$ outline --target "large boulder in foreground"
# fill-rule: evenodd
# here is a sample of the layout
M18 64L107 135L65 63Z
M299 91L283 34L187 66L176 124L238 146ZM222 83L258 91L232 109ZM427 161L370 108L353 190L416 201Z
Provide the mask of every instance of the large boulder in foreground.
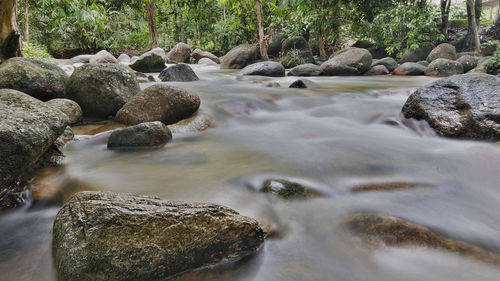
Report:
M81 107L85 116L91 117L104 118L115 115L120 108L135 95L140 91L135 72L127 66L116 64L89 64L77 68L70 78L67 85L66 92L67 98L76 101Z
M412 118L420 120L426 120L437 133L442 136L458 138L483 140L496 141L500 141L500 78L491 75L483 74L462 74L439 80L415 91L409 98L403 108L402 112L406 118Z
M170 50L167 54L167 58L169 62L179 63L183 63L188 61L190 57L191 53L191 50L188 44L180 42L182 43L179 43Z
M258 50L257 46L253 45L244 44L236 47L232 49L222 58L221 63L221 69L241 69L248 65L252 64L257 60L258 56Z
M190 66L186 64L182 63L174 65L173 65L161 71L159 75L159 79L164 82L186 82L197 81L200 79L199 78Z
M154 72L160 72L166 67L164 58L158 54L153 51L149 51L140 56L135 62L130 65L130 69L131 68L136 71L141 72L149 73Z
M285 76L285 70L284 66L280 63L271 61L267 61L265 62L261 62L252 64L247 66L243 69L240 72L241 75L257 75L275 77L281 77Z
M360 75L367 71L371 67L372 61L372 55L368 50L359 48L349 48L340 52L324 63L320 67L321 71L321 75L333 76L356 75Z
M64 97L64 90L69 77L61 68L54 64L49 63L33 59L23 58L11 58L0 65L0 88L14 89L20 91L40 100L45 101L56 98Z
M418 61L426 60L431 51L436 47L431 43L429 42L424 42L416 49L410 49L406 50L401 59L398 63L403 64L409 62L420 62Z
M456 60L457 58L457 54L455 46L452 45L448 43L444 43L437 46L437 47L433 49L427 58L427 62L431 63L437 59L441 59Z
M115 130L110 135L107 146L110 149L143 149L160 148L166 145L172 138L172 134L167 126L157 120L156 122L148 122L125 128Z
M231 209L213 204L190 203L162 201L157 198L107 192L83 192L76 195L62 207L55 218L53 234L53 249L55 264L60 280L84 281L133 280L166 280L176 275L202 267L219 263L237 260L256 252L264 242L264 233L255 220L240 215Z
M440 58L435 60L426 68L425 73L428 76L445 77L457 74L462 74L464 73L464 69L461 63L452 60Z
M179 88L165 85L155 85L146 89L131 99L117 114L115 120L118 122L129 125L134 125L146 122L160 121L167 125L173 124L184 119L191 117L198 109L200 105L200 98L196 95Z
M70 124L74 124L79 122L82 121L83 117L83 112L80 106L74 101L67 99L54 99L46 102L46 104L47 104L63 112L68 117L69 123Z
M52 145L55 141L64 131L68 123L68 119L64 113L30 96L15 90L5 89L0 89L0 160L0 187L6 187L14 183L19 176L33 165Z

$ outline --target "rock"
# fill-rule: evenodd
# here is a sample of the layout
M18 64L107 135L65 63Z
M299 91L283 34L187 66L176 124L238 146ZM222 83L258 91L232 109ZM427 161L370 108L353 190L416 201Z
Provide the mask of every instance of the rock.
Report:
M65 114L66 114L69 120L69 124L73 124L77 123L81 121L83 117L83 112L80 106L74 101L67 99L54 99L46 102L46 104L58 109L64 113Z
M267 87L272 88L278 88L282 86L277 82L270 82L264 85Z
M166 52L165 53L164 49L157 47L159 48L155 48L149 51L150 52L155 54L163 58L164 62L167 62L168 58Z
M464 72L467 72L473 69L478 65L479 59L478 57L469 55L464 55L457 59L458 64L459 63L462 64Z
M185 272L209 265L236 260L256 252L264 242L264 233L255 220L240 215L231 209L213 204L191 203L162 201L157 198L107 192L83 192L76 195L62 207L55 218L53 234L53 246L55 265L61 280L81 281L86 280L102 281L107 280L166 280Z
M102 50L93 56L89 61L89 63L94 64L98 64L109 63L114 64L119 63L117 59L111 54L105 50Z
M373 59L382 59L388 57L389 57L389 55L387 51L385 46L376 47L374 46L367 49L372 55Z
M201 58L198 62L198 64L209 65L217 65L217 63L216 63L212 60L208 58Z
M247 66L240 71L241 76L242 75L255 75L275 77L281 77L285 76L285 70L284 66L280 63L271 61L267 61L265 62L261 62L252 64Z
M397 62L391 57L386 57L386 58L375 60L372 63L372 67L381 65L385 66L388 71L391 72L399 66Z
M21 58L11 58L0 65L0 88L12 89L20 91L40 100L45 101L56 98L61 98L65 96L65 92L64 92L68 79L68 75L59 67L57 65L33 59Z
M439 80L415 91L409 98L403 108L402 113L407 118L413 118L419 120L426 120L439 136L470 139L500 141L500 110L498 106L500 103L500 78L491 75L483 74L462 74Z
M371 67L368 71L363 74L367 76L383 75L387 75L391 73L384 65L379 65Z
M75 135L84 135L93 136L105 132L125 127L125 125L111 120L84 120L81 124L71 127Z
M434 186L424 183L412 182L382 182L380 183L372 183L362 184L356 185L350 188L350 192L355 193L367 192L382 191L386 191L407 190L417 188L430 187Z
M481 56L483 55L477 52L459 52L461 53L457 53L457 57L458 59L464 56L483 57Z
M196 113L195 115L189 118L180 121L174 124L169 125L168 127L173 134L180 133L188 133L204 131L213 126L214 122L211 117L200 113Z
M463 66L459 62L447 59L440 58L435 60L426 68L425 75L430 76L445 77L457 74L463 74L464 72Z
M111 133L107 145L108 149L143 149L160 148L164 146L172 140L172 134L168 127L159 121L154 122L148 122L125 128L116 130Z
M165 85L155 85L146 89L131 99L117 114L115 120L124 124L130 125L134 125L146 122L160 121L167 125L169 125L190 117L197 111L200 105L200 98L196 95L179 88Z
M258 56L258 48L254 45L243 44L236 47L230 50L221 60L221 69L241 69L248 65L252 64L257 60Z
M492 57L481 57L478 61L478 65L473 69L468 72L470 73L487 73L487 65L495 59Z
M4 188L15 184L19 176L30 169L40 157L46 153L56 140L64 131L68 123L68 119L66 115L41 101L15 90L5 89L0 89L0 160L0 187Z
M426 67L418 63L409 62L405 63L404 63L394 70L393 73L395 75L406 75L413 76L424 75L426 68Z
M319 76L320 74L320 67L314 64L308 63L310 64L303 64L292 68L288 74L290 76Z
M309 44L304 38L300 36L295 36L284 40L282 44L282 56L281 61L283 65L287 68L292 68L301 64L311 63L314 64L315 62L313 54Z
M70 126L67 126L62 135L59 137L65 144L69 142L73 141L75 136L73 131Z
M351 48L352 49L345 50L339 53L321 65L321 75L335 76L338 75L360 75L367 71L370 67L372 63L372 57L369 51L365 49Z
M140 57L136 56L132 56L130 62L131 63L133 63Z
M101 118L105 119L116 114L117 111L129 100L140 91L136 76L133 70L126 66L118 64L88 64L79 68L73 73L68 82L66 90L67 98L76 101L81 107L85 116Z
M198 81L199 79L198 77L189 65L181 63L182 64L177 64L169 67L160 72L159 78L161 81L166 82L185 82Z
M74 71L75 69L76 68L72 65L58 65L63 71L67 73L70 72L70 73Z
M191 54L191 50L189 46L189 45L186 44L181 42L182 43L179 43L170 50L167 55L167 58L169 62L181 63L188 62L189 59Z
M416 62L419 64L423 66L428 67L430 63L425 60L423 61Z
M277 180L268 180L264 182L263 186L260 190L261 192L274 194L283 199L290 200L304 199L321 197L325 195L317 191L297 183L279 179Z
M425 42L427 43L422 43L420 47L414 50L410 49L406 50L401 59L398 63L403 64L407 62L416 62L424 60L426 60L428 56L435 47L434 44L433 44L429 42Z
M317 87L317 84L307 79L299 79L301 80L297 80L290 85L289 88L297 88L301 89L308 88L313 88Z
M130 65L130 69L131 68L136 71L149 73L154 72L160 72L166 68L164 67L166 67L164 58L152 51L149 51L140 56L135 62Z
M496 44L485 44L481 45L481 54L484 56L492 56L495 52L500 46Z
M269 43L267 50L269 56L273 58L278 58L280 53L282 50L282 44L285 39L285 38L281 32L282 31L275 31L272 35L272 37Z
M129 55L122 53L122 55L121 53L117 59L120 63L130 63L131 61L131 59Z
M70 59L70 63L72 64L81 63L85 64L90 62L90 58L91 59L95 56L93 55L79 55Z
M441 59L456 60L457 58L457 54L455 46L452 45L447 43L444 43L439 45L431 51L427 59L428 62L431 63L437 59L443 58Z
M351 47L358 48L368 49L374 46L374 43L367 40L359 40L355 42Z
M195 62L199 62L202 58L206 58L209 59L217 64L221 63L220 62L219 58L213 54L207 51L203 51L199 49L195 49L191 55L194 58Z

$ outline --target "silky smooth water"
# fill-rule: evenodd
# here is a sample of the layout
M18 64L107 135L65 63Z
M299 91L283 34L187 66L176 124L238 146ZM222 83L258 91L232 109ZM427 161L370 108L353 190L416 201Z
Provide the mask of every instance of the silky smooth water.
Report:
M428 281L459 280L500 280L500 269L451 254L418 248L372 250L350 244L347 233L336 223L346 215L362 211L378 212L399 217L430 228L444 235L500 253L500 147L493 144L436 137L425 123L402 119L400 111L411 91L434 80L426 77L326 77L310 78L318 87L307 89L288 89L289 85L298 78L241 77L234 71L223 71L207 66L194 66L201 81L186 83L167 83L188 89L201 97L201 113L212 117L216 126L203 132L175 134L173 142L161 150L133 152L115 152L106 149L107 133L90 138L83 138L66 146L66 171L70 176L84 181L97 189L159 196L163 199L210 202L226 205L248 216L272 222L278 229L278 235L267 240L264 246L256 255L239 263L202 270L179 277L175 280L348 280L357 281L424 280ZM57 279L51 256L51 227L58 207L33 209L29 206L0 216L0 280L29 280L52 281ZM302 201L286 201L254 191L268 178L281 178L299 181L323 192L329 197ZM385 192L350 193L349 189L358 184L403 181L425 183L434 187ZM270 82L280 82L281 88L265 87ZM143 88L155 83L146 83Z

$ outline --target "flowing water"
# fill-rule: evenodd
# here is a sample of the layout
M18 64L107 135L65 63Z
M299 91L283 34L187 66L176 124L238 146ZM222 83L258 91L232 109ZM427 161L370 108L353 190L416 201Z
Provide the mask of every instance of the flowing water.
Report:
M212 117L215 126L203 132L174 134L174 141L161 150L119 153L106 149L107 132L92 138L83 138L66 146L66 174L97 189L159 196L163 199L210 202L226 205L249 217L263 218L276 226L278 234L266 241L264 247L254 256L239 263L195 272L175 280L368 280L372 281L409 280L441 281L446 280L500 280L500 269L451 254L426 249L392 248L372 250L350 244L343 230L336 223L346 215L362 211L378 212L402 218L433 229L444 235L500 253L500 147L488 143L454 140L436 137L424 123L401 119L400 110L412 90L434 80L422 77L327 77L311 78L317 87L306 89L288 89L295 78L240 77L233 71L221 71L215 67L195 66L200 81L188 83L170 83L190 90L201 97L201 113ZM0 216L0 280L57 280L51 255L51 227L58 207L24 208ZM287 201L255 191L268 178L283 178L304 183L324 193L327 197L301 201ZM433 187L386 192L350 193L350 188L361 183L412 182L424 183ZM280 82L281 88L265 87L270 82Z

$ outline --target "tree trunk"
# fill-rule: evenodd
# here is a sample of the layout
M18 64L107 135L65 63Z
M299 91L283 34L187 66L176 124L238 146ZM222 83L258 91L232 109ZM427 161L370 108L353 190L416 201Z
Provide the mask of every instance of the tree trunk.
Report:
M151 47L151 49L157 48L159 45L156 16L156 0L151 0L146 2L148 17L148 21L150 33Z
M322 34L318 34L318 41L320 56L321 59L325 59L327 58L327 54L326 49L325 42Z
M441 31L442 33L445 37L445 39L448 39L449 20L449 16L451 4L451 0L442 0L440 1L441 5L441 17L442 21L441 26Z
M480 43L478 31L478 27L476 19L476 12L475 1L477 0L467 0L468 25L468 33L466 37L466 43L465 45L467 49L472 50L478 52L480 52Z
M480 24L480 22L482 14L482 0L475 0L475 14L476 24L479 30Z
M264 29L263 25L262 12L260 0L255 0L256 10L257 17L258 21L259 41L260 49L262 60L266 61L270 59L269 58L267 52L267 48L264 36Z
M21 42L21 38L18 27L17 22L17 0L0 0L0 62L4 60L8 59L12 57L18 57L23 56L22 46Z

